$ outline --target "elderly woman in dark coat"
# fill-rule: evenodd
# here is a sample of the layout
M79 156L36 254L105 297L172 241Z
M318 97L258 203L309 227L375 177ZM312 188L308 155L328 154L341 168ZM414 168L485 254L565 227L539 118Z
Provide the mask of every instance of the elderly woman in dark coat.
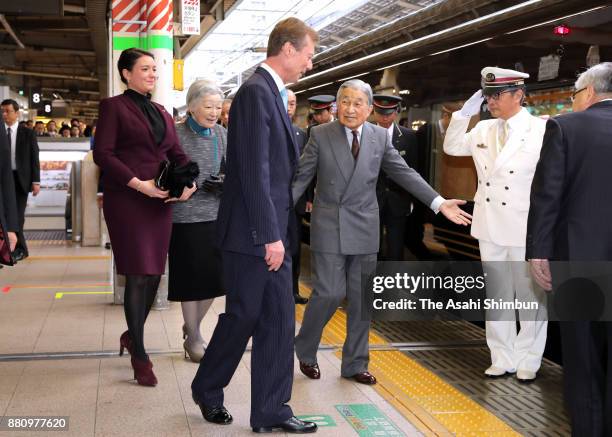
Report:
M158 172L161 162L167 159L181 165L186 164L189 160L180 147L171 115L166 112L164 107L150 100L150 92L154 89L156 80L156 65L152 54L139 49L127 49L122 52L118 61L118 67L121 78L128 88L123 94L101 101L99 116L95 139L94 160L102 168L104 189L103 206L118 273L126 275L125 300L124 306L128 330L120 337L120 355L126 347L131 355L131 361L138 384L152 386L158 384L152 369L153 365L145 351L143 338L144 324L155 298L161 276L164 272L170 239L172 211L169 202L167 191L162 191L155 186L154 179ZM191 189L185 188L180 200L186 200L196 189L195 184Z
M183 332L185 356L189 355L192 361L199 362L204 352L204 343L200 330L200 323L211 305L213 298L223 295L223 286L221 282L221 266L220 255L214 243L216 222L221 192L221 177L217 177L223 170L227 139L227 130L217 123L222 108L223 93L212 81L198 80L191 85L187 94L187 104L189 115L184 123L177 125L177 133L182 147L191 160L196 162L201 170L197 185L201 188L186 202L178 203L173 206L173 223L169 257L169 300L181 302L184 321Z

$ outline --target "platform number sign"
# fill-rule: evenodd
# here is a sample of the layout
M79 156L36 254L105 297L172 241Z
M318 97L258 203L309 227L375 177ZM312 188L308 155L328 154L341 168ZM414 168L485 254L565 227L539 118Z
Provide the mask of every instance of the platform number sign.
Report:
M43 100L42 103L42 109L44 114L46 115L50 115L52 112L52 101L50 100Z
M41 109L43 106L43 95L40 88L32 88L30 92L30 107L32 108Z

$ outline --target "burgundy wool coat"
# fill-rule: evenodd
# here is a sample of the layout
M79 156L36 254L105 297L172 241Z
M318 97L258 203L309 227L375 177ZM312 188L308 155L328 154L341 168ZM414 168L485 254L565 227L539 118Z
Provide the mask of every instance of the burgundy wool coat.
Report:
M156 144L149 123L140 109L128 96L120 95L101 100L99 115L94 144L94 161L102 168L104 193L104 214L108 228L118 274L160 275L164 273L171 232L171 205L158 198L151 198L127 186L128 182L134 177L144 181L155 178L158 174L160 163L167 159L182 165L189 161L179 144L172 117L161 105L153 102L162 115L166 126L166 133L160 144Z

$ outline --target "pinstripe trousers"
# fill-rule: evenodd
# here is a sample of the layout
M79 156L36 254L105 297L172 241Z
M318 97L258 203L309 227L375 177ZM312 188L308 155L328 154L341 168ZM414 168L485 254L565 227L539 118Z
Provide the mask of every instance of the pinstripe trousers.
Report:
M224 280L227 288L225 313L221 314L211 339L192 384L193 395L202 403L208 406L223 405L223 388L227 386L240 362L250 337L253 337L251 357L251 414L250 423L252 427L271 426L285 421L294 415L287 403L290 399L293 381L293 363L295 322L294 303L291 284L291 257L287 253L280 269L271 273L263 257L223 251L222 258Z

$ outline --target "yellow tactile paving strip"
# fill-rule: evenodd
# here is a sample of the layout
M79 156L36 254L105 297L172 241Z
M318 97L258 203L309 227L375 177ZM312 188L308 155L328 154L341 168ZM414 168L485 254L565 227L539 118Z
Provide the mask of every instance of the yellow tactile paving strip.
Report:
M520 436L509 425L449 384L432 372L397 350L388 351L370 351L370 370L377 376L379 383L373 387L425 435L438 436ZM324 330L322 340L324 344L341 346L346 336L346 314L339 310L334 315ZM385 339L370 331L370 344L379 345L390 345ZM303 321L304 306L296 304L296 320ZM311 290L301 283L300 288L302 296L308 296ZM341 351L337 351L336 355L341 358Z
M69 243L65 240L27 240L28 247L29 246L33 247L48 246L63 246L68 244Z
M75 261L98 260L110 260L110 255L92 255L88 256L31 256L20 262L37 261Z

